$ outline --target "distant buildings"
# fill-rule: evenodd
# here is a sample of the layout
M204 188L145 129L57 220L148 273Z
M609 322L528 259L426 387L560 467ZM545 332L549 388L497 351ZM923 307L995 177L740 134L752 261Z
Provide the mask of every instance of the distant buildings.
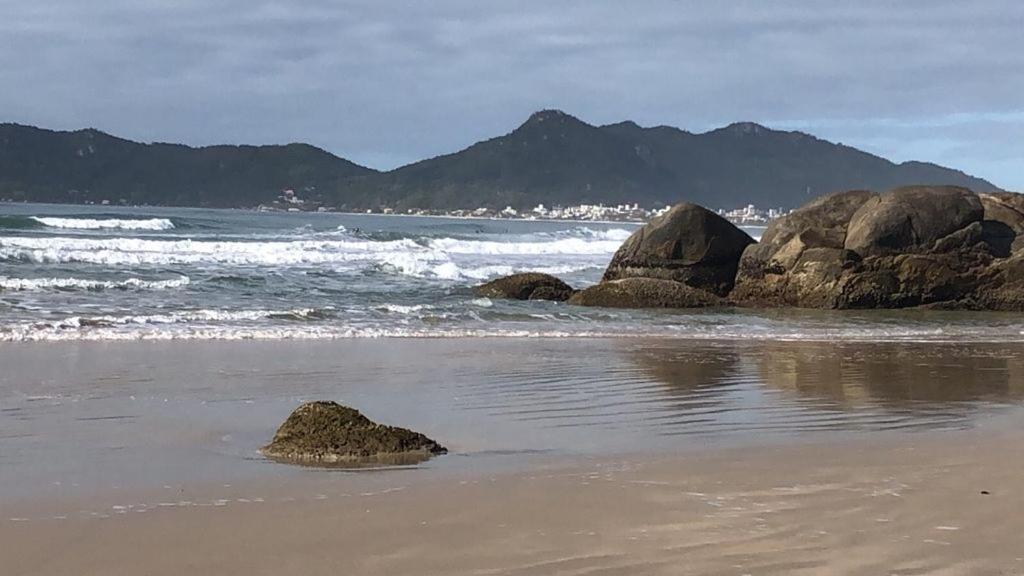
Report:
M668 211L672 207L668 205L661 208L645 209L635 203L610 206L599 204L583 204L572 206L558 206L550 207L540 204L529 210L518 210L510 206L500 209L485 208L448 210L407 209L404 214L409 215L504 219L548 220L602 221L645 222ZM788 213L783 208L760 209L752 204L745 207L732 210L719 209L716 213L738 225L762 225ZM371 213L392 214L396 212L390 208L366 212Z
M752 225L765 224L788 213L784 208L770 208L766 211L758 208L751 203L745 207L731 210L718 209L717 213L735 224L748 225Z
M390 207L365 210L366 214L397 214L427 216L444 216L462 218L484 218L507 219L545 220L603 221L645 222L668 211L672 206L652 209L641 208L638 203L609 206L600 203L550 207L540 204L529 210L518 210L510 206L500 209L483 207L472 209L438 210L408 208L402 213ZM751 204L745 207L730 210L718 209L717 213L737 225L762 225L788 213L781 208L760 209ZM305 211L334 212L335 208L304 200L294 190L284 190L273 203L258 206L258 210L265 212L294 212Z

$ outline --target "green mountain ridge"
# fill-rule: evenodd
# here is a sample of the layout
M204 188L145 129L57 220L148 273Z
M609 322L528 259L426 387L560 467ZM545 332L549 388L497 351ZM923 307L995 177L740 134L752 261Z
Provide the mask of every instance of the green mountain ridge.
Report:
M14 124L0 124L0 198L29 201L75 203L110 201L136 204L229 207L251 207L274 200L284 189L292 189L305 199L343 209L455 209L514 206L638 203L649 208L685 200L715 208L747 205L795 207L822 193L859 188L882 190L908 184L948 184L964 186L979 192L999 190L994 184L959 171L926 162L896 163L851 147L822 140L805 133L775 130L745 121L700 134L666 126L643 128L631 120L597 127L558 110L542 110L506 135L485 140L453 153L427 159L386 172L374 171L307 144L190 147L178 144L131 142L93 129L59 132Z

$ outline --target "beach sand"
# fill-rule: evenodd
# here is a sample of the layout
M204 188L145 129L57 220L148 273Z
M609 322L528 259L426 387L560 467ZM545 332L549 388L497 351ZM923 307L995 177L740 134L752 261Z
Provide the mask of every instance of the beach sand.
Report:
M0 575L356 574L419 575L496 574L814 574L1024 574L1024 432L1021 407L1024 347L1018 345L714 342L655 340L435 340L424 341L83 343L0 346ZM355 472L301 468L268 462L256 452L298 402L319 398L349 402L381 422L408 426L443 441L453 453L414 468Z
M734 448L680 456L583 460L567 465L547 465L525 472L490 474L467 470L430 480L411 470L378 473L313 475L284 482L258 482L217 488L214 499L203 502L158 502L110 507L104 515L0 522L4 574L135 575L222 574L226 575L335 574L676 574L937 574L950 575L1019 574L1024 572L1024 448L1019 431L902 436L882 442L864 439L768 448Z

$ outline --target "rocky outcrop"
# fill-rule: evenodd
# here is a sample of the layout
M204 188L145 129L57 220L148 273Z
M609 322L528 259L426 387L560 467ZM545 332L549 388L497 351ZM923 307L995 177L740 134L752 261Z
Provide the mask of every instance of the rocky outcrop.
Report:
M1015 252L1024 247L1024 194L1006 192L978 194L983 207L986 220L1004 224L1013 231L1016 236L1012 246L1012 251Z
M575 293L569 300L569 304L618 308L699 308L725 305L723 299L709 292L676 281L654 278L624 278L600 283Z
M420 461L448 452L441 445L422 434L401 428L376 424L354 409L332 402L317 401L300 405L282 424L269 444L262 449L264 455L274 460L309 465L355 465L363 463L403 463Z
M935 242L983 219L984 211L980 198L968 189L955 187L903 187L883 195L871 197L851 217L847 231L844 247L864 257L922 251L931 248Z
M654 219L631 235L614 255L602 279L608 281L639 277L674 281L721 296L727 295L732 288L740 258L746 248L754 242L748 235L720 216L702 207L689 203L681 203Z
M751 306L791 306L815 308L894 308L925 306L949 308L1022 309L1024 283L1016 280L1024 269L1015 248L1019 248L1018 232L1024 229L1024 204L1018 196L997 194L979 196L966 189L954 187L904 187L882 195L858 191L825 196L770 224L761 242L746 249L740 263L735 288L729 299Z
M840 309L924 307L1024 311L1024 195L1005 193L976 194L965 188L950 186L901 187L883 194L860 189L823 196L771 223L758 243L717 215L697 205L682 203L635 232L617 251L599 284L576 293L555 278L537 274L513 275L477 288L484 295L525 299L551 298L579 305L630 308L689 308L727 305Z
M759 242L748 247L742 256L739 264L735 289L730 298L753 305L776 306L799 306L817 308L833 308L839 282L844 270L860 260L860 256L844 248L850 219L867 202L877 197L876 193L865 191L851 191L824 196L771 223Z
M485 297L524 300L542 300L563 301L568 300L574 291L569 285L556 277L547 274L535 273L518 273L491 281L477 287L473 290L477 295Z

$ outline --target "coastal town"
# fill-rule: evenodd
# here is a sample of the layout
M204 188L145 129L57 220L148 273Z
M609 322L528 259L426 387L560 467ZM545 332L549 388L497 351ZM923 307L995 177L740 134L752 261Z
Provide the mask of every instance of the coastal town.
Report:
M645 222L668 211L672 207L668 205L658 208L643 208L638 203L611 205L599 204L548 207L541 203L529 210L518 210L510 206L500 209L482 207L471 209L438 210L434 209L414 209L398 210L389 207L365 210L366 214L389 214L469 218L544 220L606 221L619 222ZM737 225L763 225L788 213L786 209L780 207L763 209L749 203L746 207L730 209L719 208L715 211L721 216ZM256 209L261 212L337 212L341 210L308 201L300 197L292 190L285 190L274 203L261 205Z

